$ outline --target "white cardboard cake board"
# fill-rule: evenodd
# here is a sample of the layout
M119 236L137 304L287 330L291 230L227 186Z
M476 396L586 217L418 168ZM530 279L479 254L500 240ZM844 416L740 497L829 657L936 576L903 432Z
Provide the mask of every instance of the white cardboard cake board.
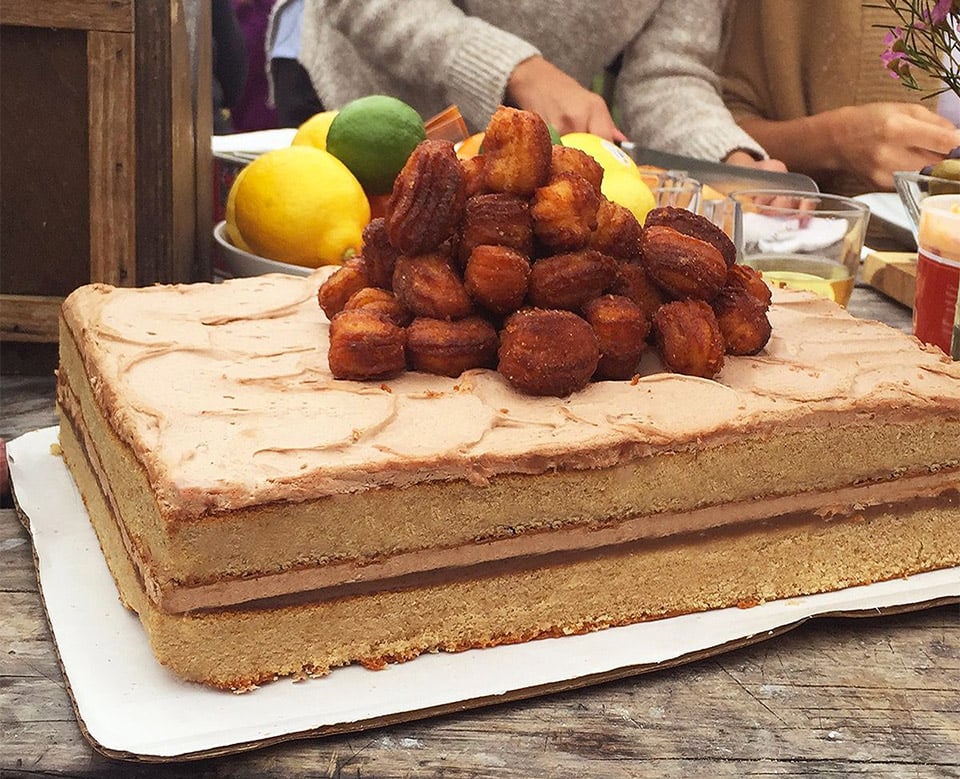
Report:
M456 653L431 654L375 672L356 666L336 670L326 677L297 683L282 679L240 696L180 681L156 661L137 617L122 606L79 494L61 458L54 453L57 427L31 432L7 444L11 475L19 507L32 533L40 587L59 656L81 726L94 747L113 757L153 761L211 756L250 749L286 739L355 730L567 688L664 667L778 634L813 616L908 607L960 599L960 567L836 592L768 603L748 609L727 609L666 619L587 634Z

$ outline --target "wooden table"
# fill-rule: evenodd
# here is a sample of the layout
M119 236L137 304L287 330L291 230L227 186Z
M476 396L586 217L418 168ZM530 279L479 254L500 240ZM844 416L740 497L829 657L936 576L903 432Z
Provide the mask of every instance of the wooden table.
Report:
M816 620L760 644L683 666L587 688L353 734L291 742L244 754L196 762L156 766L116 762L93 751L79 731L52 644L34 574L30 540L11 508L0 509L0 640L5 648L0 661L0 776L25 776L357 777L700 777L773 775L793 777L960 777L960 605L946 606L897 616ZM0 437L9 439L29 430L53 424L53 378L1 378ZM849 309L858 316L880 319L906 331L910 328L910 311L867 288L857 288Z

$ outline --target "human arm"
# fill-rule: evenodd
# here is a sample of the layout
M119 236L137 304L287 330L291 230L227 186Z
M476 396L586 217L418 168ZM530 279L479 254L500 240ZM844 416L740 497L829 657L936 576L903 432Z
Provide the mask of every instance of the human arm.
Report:
M714 69L720 44L723 12L727 3L719 0L664 0L651 21L630 44L624 56L624 64L617 81L615 100L621 111L625 131L634 143L669 152L711 160L724 160L736 150L747 152L741 161L762 159L767 156L762 146L736 124L718 92L718 79Z
M922 105L905 103L873 103L860 106L846 106L795 119L776 121L750 115L740 117L740 124L775 156L783 160L791 170L813 174L826 171L845 171L855 174L877 188L890 190L893 186L893 172L897 170L918 170L947 156L951 149L960 145L960 130Z
M504 97L509 77L518 64L540 54L537 48L523 39L476 17L466 15L449 0L419 0L415 3L398 3L393 0L308 0L306 11L344 36L369 64L413 88L442 94L446 104L456 104L470 125L483 128Z

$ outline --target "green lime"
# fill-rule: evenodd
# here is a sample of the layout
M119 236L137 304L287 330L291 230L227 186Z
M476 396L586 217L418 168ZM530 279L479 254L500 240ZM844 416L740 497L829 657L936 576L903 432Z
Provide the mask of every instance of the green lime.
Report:
M401 100L386 95L372 95L352 101L341 108L329 127L326 140L326 149L343 162L360 182L368 195L382 195L391 193L394 181L413 149L426 138L426 129L422 118L416 110Z
M560 134L556 128L551 124L547 123L548 132L549 132L552 145L563 145Z

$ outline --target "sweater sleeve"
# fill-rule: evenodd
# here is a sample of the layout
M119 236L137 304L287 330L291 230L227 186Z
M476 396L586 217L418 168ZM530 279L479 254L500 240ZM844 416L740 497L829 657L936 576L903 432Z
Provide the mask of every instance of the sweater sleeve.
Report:
M351 42L373 67L408 85L443 91L448 103L456 104L469 123L483 127L504 96L508 78L518 63L540 53L537 48L521 38L475 17L465 14L449 0L415 0L400 3L395 0L327 0L318 4L324 21Z
M620 109L625 132L634 143L668 152L712 160L723 160L732 150L743 149L761 158L767 156L762 147L739 127L722 101L719 91L719 80L715 71L721 40L723 16L727 3L722 0L664 0L650 23L631 43L625 53L623 67L617 81L615 100Z

